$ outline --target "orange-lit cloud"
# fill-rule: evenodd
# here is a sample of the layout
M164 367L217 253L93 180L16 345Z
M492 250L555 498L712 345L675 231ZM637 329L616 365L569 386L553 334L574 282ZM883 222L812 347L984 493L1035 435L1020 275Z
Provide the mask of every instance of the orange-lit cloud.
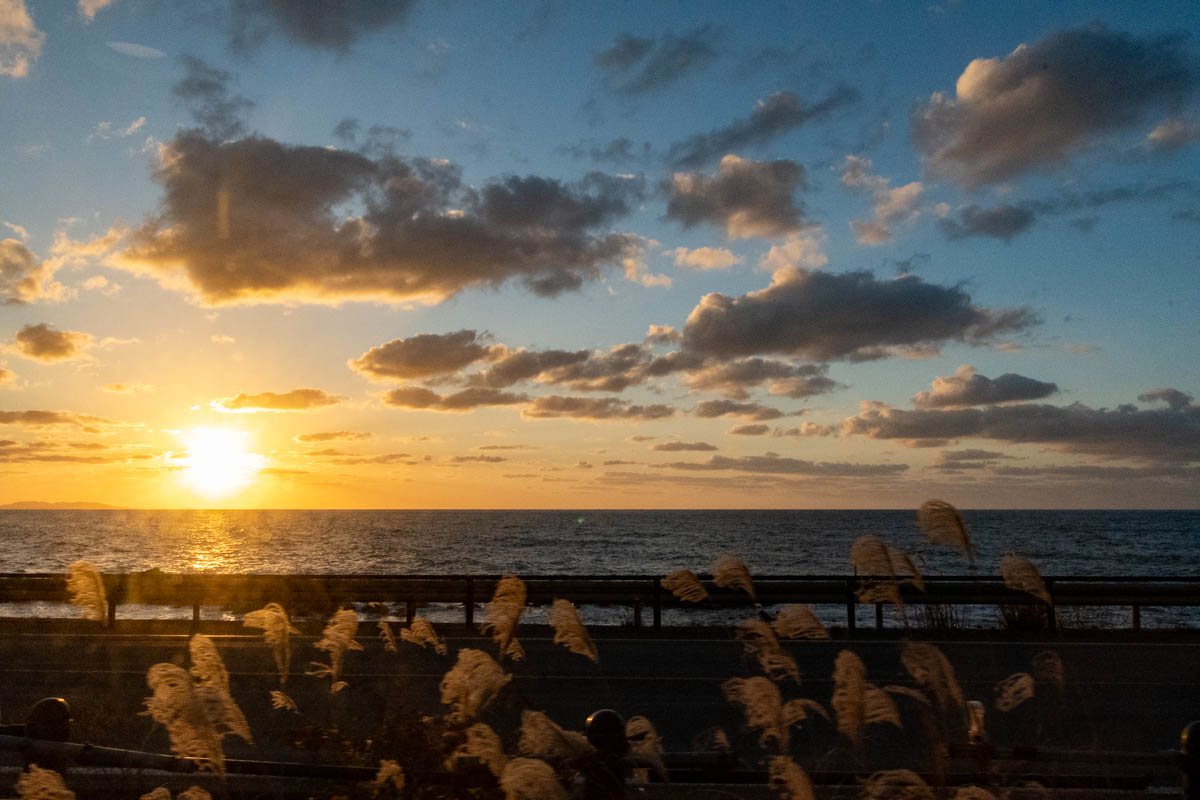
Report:
M686 229L701 223L708 223L723 229L730 238L777 237L801 229L804 221L801 208L794 203L793 193L803 185L804 167L796 162L785 160L761 162L726 154L712 178L700 173L676 173L660 186L668 199L667 217L679 221Z
M352 441L369 439L373 437L373 433L350 431L334 431L330 432L321 432L295 435L294 440L301 443L310 443L340 440Z
M978 374L969 364L958 367L953 376L939 376L934 379L931 391L920 392L912 398L913 405L918 408L956 407L994 404L1041 399L1058 392L1057 384L1039 381L1012 373L1003 374L993 380Z
M305 411L326 407L340 403L345 398L329 395L322 390L313 388L300 388L284 393L265 392L253 395L242 392L233 397L219 398L211 401L210 405L215 411L244 413L252 413L260 411L286 412Z
M86 357L86 350L93 340L92 335L83 332L58 330L46 323L34 325L25 325L14 337L13 351L25 358L45 363L50 363L82 359Z
M674 415L676 409L672 406L664 404L636 405L614 398L592 399L592 398L552 395L538 398L522 411L522 416L536 419L561 417L590 420L622 420L639 421L665 419Z

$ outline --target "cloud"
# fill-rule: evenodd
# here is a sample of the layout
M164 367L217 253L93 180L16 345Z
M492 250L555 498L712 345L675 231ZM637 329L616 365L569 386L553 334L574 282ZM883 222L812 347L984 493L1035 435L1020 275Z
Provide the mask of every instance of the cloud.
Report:
M622 136L602 144L591 142L582 142L578 144L556 148L556 152L580 159L588 158L594 163L608 163L619 165L642 164L651 160L653 152L651 144L644 140L640 144Z
M102 387L102 391L107 393L122 394L131 394L141 392L154 392L154 386L138 382L139 383L111 383Z
M506 461L507 459L499 456L479 455L461 455L452 457L451 462L456 464L472 462L485 463L498 463Z
M405 386L389 391L383 398L384 403L393 407L448 412L467 412L483 406L501 406L525 403L529 400L527 395L503 392L497 389L478 387L469 388L447 395L440 395L424 387Z
M659 90L678 82L689 75L704 70L718 55L713 43L714 31L708 26L702 26L682 36L665 35L657 39L636 37L629 34L621 34L609 48L595 54L594 64L607 72L615 90L622 95L635 96Z
M264 392L252 395L242 392L233 397L219 398L211 401L210 406L213 410L224 412L251 413L262 411L286 412L305 411L326 407L340 403L345 398L329 395L322 390L313 388L298 388L285 393Z
M535 419L564 417L573 419L642 421L664 419L673 416L676 410L673 406L661 404L647 405L633 405L615 398L592 399L592 398L552 395L537 398L522 412L522 416Z
M3 367L0 367L0 386L8 384L14 383L16 378L16 373Z
M834 425L822 425L810 422L804 422L800 426L787 429L776 429L772 435L778 437L785 437L836 436L839 430L838 426Z
M414 466L420 463L407 453L388 453L371 456L357 456L333 459L332 463L336 465L388 464L399 464L407 466Z
M736 426L730 429L727 434L731 435L758 436L767 434L770 430L770 426L760 423L756 424L748 424Z
M994 461L1003 459L1008 460L1014 458L1001 452L979 449L963 449L961 450L944 450L939 453L937 461L933 464L934 468L941 469L946 471L990 467Z
M387 27L404 23L413 0L340 0L335 4L299 2L279 2L275 0L235 0L230 24L231 44L233 51L244 54L257 49L272 33L280 33L292 42L316 49L323 49L346 55L357 40Z
M0 425L18 425L32 427L43 427L61 425L72 425L82 428L86 432L99 432L99 426L117 426L117 421L108 418L65 411L30 410L22 411L6 411L0 410Z
M94 20L96 13L112 4L115 0L78 0L77 5L78 14L87 22Z
M796 162L785 160L763 162L726 155L721 160L712 179L699 172L677 172L660 186L668 199L667 218L674 219L688 229L702 223L708 223L724 229L729 238L778 237L803 228L803 211L794 201L793 192L804 185L804 167Z
M890 179L871 173L872 161L862 156L848 155L844 163L840 182L849 188L869 193L873 199L873 220L851 220L851 226L859 243L872 246L886 243L893 238L893 229L897 225L915 220L919 213L918 207L923 185L916 181L897 187L890 187Z
M1057 392L1059 387L1055 383L1043 382L1013 373L1006 373L993 380L977 373L972 366L962 365L950 376L940 376L933 379L931 391L920 392L912 398L913 405L921 409L986 405L1042 399Z
M230 87L233 77L230 73L211 66L197 57L184 55L180 59L188 74L173 87L173 94L183 103L202 130L218 140L229 139L242 135L246 132L245 116L255 105L253 101L239 95L230 95Z
M908 469L906 464L864 464L840 462L815 462L784 457L771 453L760 456L750 456L735 458L720 456L712 456L709 461L697 463L687 462L675 462L664 466L675 469L700 471L719 470L730 470L755 473L800 475L830 477L884 477L896 475Z
M333 441L359 441L369 439L373 437L373 433L350 431L334 431L330 432L321 432L306 434L299 434L294 437L295 441L301 443L311 443Z
M29 240L29 233L27 229L20 225L6 221L0 221L0 223L11 230L22 240Z
M1138 400L1144 402L1165 402L1171 411L1185 411L1192 406L1193 396L1173 388L1158 388L1139 395Z
M26 8L24 0L0 0L0 75L7 75L14 78L25 77L28 73L30 62L36 60L40 54L46 36L36 28Z
M26 325L15 335L13 351L25 358L44 363L52 363L87 358L86 350L92 343L94 338L91 334L75 331L61 331L46 323L42 323L35 325Z
M733 399L746 399L749 395L748 388L770 381L769 393L798 399L835 390L841 385L824 375L827 365L793 364L773 359L745 358L725 362L710 363L687 374L685 381L692 390L716 390Z
M585 280L596 280L606 268L638 262L647 241L635 235L607 232L610 222L628 213L644 191L640 180L592 173L572 184L535 176L511 176L476 188L464 185L458 168L445 161L383 157L373 160L361 154L320 147L289 146L264 137L221 142L195 130L180 132L166 147L156 178L166 189L162 212L132 233L125 250L109 258L112 265L157 277L165 286L189 288L209 304L301 301L334 303L349 300L438 302L471 287L493 287L517 278L533 293L548 297L579 288ZM362 205L362 216L339 216L333 209Z
M1156 150L1170 152L1196 141L1200 141L1200 120L1188 117L1175 117L1163 121L1147 134L1147 140Z
M1004 203L988 210L973 204L962 209L957 220L950 215L938 221L938 226L946 237L951 240L958 240L978 236L1002 239L1007 241L1031 228L1035 220L1034 214L1028 209Z
M828 257L823 253L824 237L820 229L814 226L796 233L789 234L784 243L772 245L767 254L761 258L760 265L765 269L774 272L784 268L803 268L818 269L828 264Z
M762 421L775 419L785 416L783 412L775 408L752 402L736 402L729 400L708 400L699 403L693 413L700 418L716 418L726 416L740 416L751 420Z
M49 261L40 261L20 240L10 238L0 240L0 305L21 305L41 299L58 299L64 295L64 286L51 280L57 264Z
M703 247L690 250L685 247L679 247L667 252L673 256L675 265L700 270L720 270L729 268L744 261L743 257L737 256L727 249L721 248Z
M1004 58L981 58L971 61L957 81L955 98L936 92L928 103L915 109L912 116L913 139L924 156L926 170L931 177L948 177L969 188L1012 178L1030 169L1058 167L1102 134L1135 125L1153 110L1177 108L1198 84L1186 38L1177 34L1143 39L1096 25L1057 32L1033 44L1022 44Z
M911 273L882 281L867 272L833 273L795 269L777 270L769 287L735 298L717 293L706 294L689 315L683 331L685 349L723 359L771 352L821 361L840 359L858 360L885 357L897 347L935 347L948 340L979 344L991 342L1000 334L1021 332L1037 323L1036 315L1026 308L996 310L973 305L969 296L960 288L926 283Z
M140 44L118 41L110 41L106 45L116 52L133 57L147 59L157 59L166 57L166 53L155 48Z
M560 370L588 360L592 354L589 350L569 351L556 350L532 351L521 349L511 350L500 345L494 353L499 354L489 368L469 377L468 381L474 385L502 388L510 386L518 382L533 379L549 371Z
M405 380L452 372L493 355L495 349L478 343L476 331L460 330L449 334L421 334L407 338L396 339L370 349L361 356L348 362L351 368L375 380Z
M697 451L702 452L718 450L716 446L703 442L689 442L673 441L653 445L650 449L654 451L663 452Z
M672 326L651 324L648 329L644 342L648 345L665 344L674 344L681 341L681 336L677 330Z
M896 439L918 447L923 440L947 440L965 438L996 440L1015 444L1028 443L1044 444L1063 451L1113 458L1130 458L1192 462L1200 450L1200 407L1192 405L1170 409L1139 410L1131 405L1123 405L1113 410L1091 408L1078 403L1063 407L1040 404L994 406L981 409L923 410L907 411L871 402L863 403L859 413L842 421L842 433L880 439Z
M833 111L858 101L858 92L845 87L839 87L811 105L807 105L792 92L783 90L758 100L748 118L736 120L724 127L702 134L697 134L669 146L666 158L675 167L692 168L699 167L722 155L747 148L762 145L813 120L827 118Z

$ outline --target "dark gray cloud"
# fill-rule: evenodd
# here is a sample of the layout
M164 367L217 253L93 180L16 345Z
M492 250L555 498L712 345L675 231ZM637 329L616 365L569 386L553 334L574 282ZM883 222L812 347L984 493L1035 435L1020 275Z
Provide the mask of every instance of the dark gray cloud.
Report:
M511 176L476 189L462 184L459 168L446 162L386 156L373 160L364 155L319 147L289 146L263 137L220 142L195 131L183 131L170 143L156 179L166 188L162 211L135 231L125 251L113 258L114 264L157 276L167 285L178 285L181 277L208 304L297 300L322 303L346 300L439 301L471 287L494 287L514 278L538 295L551 296L578 288L610 267L641 263L642 237L608 232L608 225L627 212L644 191L641 181L592 173L572 185L536 176ZM340 217L333 209L361 204L363 215Z
M588 360L592 354L589 350L569 351L558 350L532 351L523 349L511 350L502 347L497 353L502 353L487 369L471 375L467 379L470 384L498 388L508 387L518 382L533 379L548 371L565 368Z
M231 84L233 80L231 73L212 67L202 60L186 54L180 59L186 69L187 75L173 87L173 93L188 110L201 129L217 140L231 139L245 134L247 130L245 117L254 106L254 102L242 96L231 94Z
M272 33L281 33L291 41L308 47L346 54L358 39L404 21L412 4L412 0L339 0L335 3L289 0L235 0L231 17L231 45L235 52L247 53L257 49Z
M628 138L620 137L601 144L593 142L584 142L574 145L557 148L556 152L578 159L588 158L594 163L606 163L622 166L632 164L643 164L651 160L654 150L648 141L636 142Z
M1193 399L1192 395L1173 388L1166 387L1155 389L1139 395L1138 400L1144 402L1165 402L1171 411L1184 411L1192 407Z
M338 404L345 398L330 395L322 390L313 388L298 388L285 393L265 392L253 395L242 392L233 397L219 398L212 401L210 405L214 410L228 412L247 412L268 411L287 412L312 410Z
M735 298L717 293L708 293L690 313L683 331L685 349L722 359L773 352L822 362L837 359L857 360L884 357L895 347L932 348L950 340L975 344L988 343L1001 334L1021 332L1038 322L1030 309L991 309L973 305L964 289L926 283L913 274L880 281L868 272L834 273L793 269L777 270L770 287Z
M446 395L440 395L425 387L405 386L390 391L383 396L383 403L394 407L449 412L467 412L483 406L502 406L526 403L530 400L527 395L504 392L497 389L473 387Z
M671 442L659 443L652 446L650 450L661 452L670 452L693 451L704 452L717 450L717 447L705 442L689 442L673 441Z
M760 146L811 121L826 118L834 111L858 101L858 92L846 87L840 87L808 106L791 91L778 92L758 100L749 117L736 120L726 126L673 143L668 149L666 158L673 166L681 168L694 168L702 166L721 156L751 147Z
M730 400L708 400L699 403L693 413L700 418L716 418L726 416L737 416L757 421L763 421L777 419L786 415L778 409L753 402L737 402Z
M957 220L951 215L938 221L938 226L946 237L952 240L959 240L971 237L986 237L1002 239L1007 241L1031 228L1035 220L1034 214L1030 210L1009 204L1004 204L988 209L972 204L960 210Z
M876 403L864 403L858 415L842 421L842 433L881 439L894 439L917 445L923 441L971 438L1001 441L1015 444L1030 443L1044 444L1063 451L1113 458L1132 458L1194 462L1200 450L1200 407L1191 405L1173 409L1140 410L1131 405L1122 405L1113 410L1091 408L1078 403L1063 407L1040 404L997 406L982 409L920 410L907 411Z
M637 37L627 34L620 35L612 45L594 55L594 64L606 71L609 82L617 93L633 96L660 90L706 68L718 55L714 44L715 33L710 26L702 26L682 36L665 35L656 39Z
M689 387L694 390L716 390L733 399L745 400L749 395L748 388L770 381L770 394L790 397L796 399L826 393L840 387L838 383L825 376L827 365L795 364L782 361L755 357L735 359L730 361L710 363L688 373L685 379Z
M25 325L14 337L14 350L22 357L44 363L51 363L86 358L86 349L91 343L94 337L84 332L59 330L46 323Z
M673 406L661 404L645 405L633 405L615 398L605 398L599 399L552 395L537 398L522 411L522 416L530 418L552 418L561 417L596 420L622 420L639 421L663 419L673 416L676 410Z
M373 438L373 434L368 432L346 431L331 431L295 435L294 440L300 443L311 443L333 441L358 441Z
M762 162L725 155L712 178L698 172L678 172L662 183L661 189L668 199L667 218L678 221L687 229L705 222L723 229L729 238L775 237L799 230L804 224L802 207L796 204L793 192L804 185L804 167L796 162L785 160Z
M730 429L727 434L731 435L758 436L767 434L770 430L770 426L760 423L756 424L748 424L736 426Z
M801 475L831 477L872 477L877 478L897 475L908 469L908 464L864 464L840 462L815 462L779 456L773 452L760 456L749 456L737 458L713 456L706 462L674 462L663 466L675 469L699 471L730 470L756 473Z
M992 469L993 474L1010 478L1059 479L1089 481L1105 480L1110 481L1149 480L1159 481L1166 480L1193 480L1200 479L1200 467L1177 465L1161 465L1134 467L1088 465L1054 465L1037 467L996 466Z
M1193 142L1200 141L1200 121L1195 118L1177 117L1165 120L1147 134L1147 140L1154 149L1165 152L1171 152L1181 148Z
M393 126L381 125L370 125L361 143L358 137L361 126L359 120L352 118L345 118L338 123L333 130L333 135L348 146L369 157L377 157L395 155L397 147L411 138L411 130Z
M1057 384L1040 381L1013 373L1002 374L994 380L979 374L970 365L963 365L951 376L939 376L934 379L931 390L918 393L912 398L913 406L924 409L933 408L985 405L1042 399L1058 392Z
M1185 36L1175 35L1141 38L1096 25L1057 32L1033 44L1020 46L1005 57L973 59L958 79L955 98L936 92L928 103L915 109L911 120L914 142L924 155L926 170L933 177L950 177L967 188L1009 179L1031 168L1051 168L1061 165L1103 133L1136 125L1152 112L1177 109L1199 83L1194 58Z
M777 437L788 436L786 437L833 436L838 435L839 427L835 425L823 425L816 423L806 422L797 427L785 429L780 428L775 430L772 435Z
M461 330L446 334L421 334L406 338L396 339L370 349L358 358L348 361L348 365L354 370L376 380L404 380L426 377L455 371L481 360L489 358L495 352L493 347L481 344L474 330Z

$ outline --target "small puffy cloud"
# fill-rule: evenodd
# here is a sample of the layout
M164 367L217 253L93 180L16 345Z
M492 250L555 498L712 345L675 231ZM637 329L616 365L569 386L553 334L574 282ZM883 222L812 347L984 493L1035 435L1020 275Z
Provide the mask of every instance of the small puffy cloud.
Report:
M406 338L396 339L370 349L361 356L348 362L351 368L374 380L406 380L453 372L493 355L493 348L481 344L475 331L466 329L446 334L421 334Z
M77 9L80 17L89 22L93 20L98 12L112 4L115 0L78 0Z
M12 371L3 367L0 367L0 386L8 384L14 383L16 379L16 374Z
M539 351L531 351L523 349L511 350L500 345L493 353L495 359L488 368L471 376L468 380L472 384L497 388L504 388L521 381L534 379L544 373L556 371L561 376L563 370L588 360L593 354L588 350L572 351L553 350Z
M333 431L329 432L319 432L307 434L299 434L294 437L295 441L301 443L315 443L333 441L359 441L372 438L374 435L368 432L346 431Z
M797 364L771 359L764 359L755 357L709 363L686 374L685 381L692 390L716 390L733 399L746 399L749 395L748 389L770 381L770 393L796 398L800 398L828 392L838 388L839 384L825 376L826 365Z
M871 159L850 154L842 165L841 183L851 189L867 192L873 198L873 218L869 220L852 220L851 225L858 243L873 246L883 244L891 240L895 226L914 220L918 215L923 184L915 181L898 187L891 187L890 180L871 172L872 164Z
M932 381L932 390L919 393L912 398L913 405L918 408L934 408L988 405L1041 399L1058 392L1057 384L1040 381L1013 373L1006 373L994 379L978 374L972 366L962 365L950 376L939 376Z
M655 444L651 448L652 451L664 452L699 451L699 452L714 451L718 449L716 446L703 442L691 442L673 441Z
M142 392L154 392L154 386L138 382L134 383L111 383L102 387L102 391L107 393L122 394L132 394Z
M666 158L673 166L687 168L699 167L724 154L762 145L813 120L826 118L834 111L858 101L858 93L846 87L839 87L811 105L807 104L790 91L777 92L758 100L748 118L736 120L724 127L696 135L670 145Z
M106 277L102 275L96 275L85 280L82 285L83 288L90 291L98 291L107 296L112 296L120 293L122 287L118 284L112 282Z
M482 463L500 463L506 461L506 457L485 455L460 455L452 457L451 462L457 464L473 462Z
M644 342L646 345L670 344L674 344L681 341L681 335L674 327L665 325L655 325L653 324L649 326Z
M1155 402L1165 402L1171 411L1183 411L1192 407L1193 397L1192 395L1170 387L1155 389L1139 395L1137 400L1148 403Z
M29 303L41 299L54 299L63 296L63 287L51 279L57 264L40 260L18 239L7 238L0 240L0 305L17 305Z
M775 408L752 402L737 402L730 400L708 400L699 403L693 413L700 418L716 418L726 416L737 416L757 421L762 421L776 419L784 416L783 412Z
M631 96L645 94L662 89L706 68L718 55L714 44L715 32L708 26L702 26L682 36L667 35L657 38L645 38L624 34L620 35L611 46L595 54L593 63L606 72L610 83L618 93Z
M770 430L770 426L762 423L756 424L748 424L736 426L727 431L729 435L758 436L767 434Z
M1200 141L1200 120L1193 118L1178 117L1165 120L1149 132L1147 139L1151 146L1162 151L1173 151L1193 142Z
M28 74L30 62L36 60L40 54L46 36L36 28L23 0L0 0L0 75L7 75L14 78L22 77Z
M828 264L828 258L823 251L824 237L819 228L810 228L797 233L790 234L783 243L773 245L761 260L760 265L772 273L785 268L795 268L818 269Z
M106 45L116 52L129 56L137 58L150 59L157 59L166 57L166 53L155 48L136 43L117 41L110 41Z
M729 250L722 248L703 247L689 250L685 247L678 247L668 253L673 257L675 265L700 270L722 270L744 262L743 258L734 254Z
M298 2L277 2L273 0L235 0L230 23L231 47L239 53L253 52L272 34L281 34L293 43L346 55L358 39L404 22L413 0L341 0L334 4Z
M1096 25L1057 32L1033 44L1022 44L1004 58L979 58L971 61L958 79L955 98L936 92L928 103L914 110L911 121L914 141L925 158L925 168L932 177L948 177L969 188L1009 179L1030 169L1058 167L1103 134L1134 125L1154 110L1177 108L1197 86L1198 77L1186 37L1176 35L1139 38Z
M210 336L210 341L216 344L224 344L229 345L236 344L236 339L231 336L223 334L214 334Z
M27 229L20 225L7 221L0 220L0 224L9 229L18 236L22 240L27 241L30 235Z
M285 393L264 392L252 395L242 392L233 397L219 398L211 401L210 406L214 410L223 412L252 413L262 411L285 412L307 411L334 405L339 403L345 398L329 395L322 390L313 388L298 388Z
M645 405L634 405L616 398L593 399L593 398L553 395L536 398L522 413L524 417L537 419L562 417L589 420L614 420L643 421L663 419L673 416L676 410L673 406L661 404Z
M750 456L735 458L720 456L712 456L709 461L700 463L678 462L664 465L676 469L701 471L728 470L757 473L802 475L826 477L871 477L876 478L896 475L908 469L906 464L863 464L840 462L815 462L779 456L773 452L760 456Z
M803 211L794 201L794 191L804 185L804 167L796 162L785 160L763 162L746 159L731 154L723 157L715 173L711 178L699 172L678 172L662 183L662 189L668 200L667 217L678 221L687 229L704 222L723 229L730 238L777 237L800 230L803 226Z
M1002 239L1007 241L1031 228L1035 221L1035 216L1029 209L1008 204L1003 204L987 209L974 204L961 209L958 220L951 216L946 216L938 221L938 227L948 239L957 240L978 236Z
M858 360L885 357L898 347L935 347L947 341L962 341L972 344L990 343L1000 334L1021 332L1038 322L1030 309L991 309L973 305L969 296L959 286L945 287L927 283L911 273L880 281L868 272L833 273L795 269L777 270L769 287L734 298L718 293L706 294L690 313L683 331L685 349L720 358L775 353L821 361L840 359Z
M84 332L59 330L45 323L34 325L26 325L14 336L13 351L22 357L44 363L52 363L87 358L86 350L93 342L93 335Z
M779 437L802 437L819 436L824 437L837 435L839 428L835 425L822 425L810 422L806 422L797 427L785 429L776 429L772 435Z
M405 386L390 391L384 395L383 402L391 407L448 412L467 412L483 406L503 406L526 403L529 399L527 395L504 392L497 389L481 387L472 387L447 395L440 395L425 387Z
M979 449L963 449L961 450L943 450L938 454L938 458L932 466L943 471L955 471L987 468L993 466L995 461L1003 459L1011 459L1012 457L1001 452Z

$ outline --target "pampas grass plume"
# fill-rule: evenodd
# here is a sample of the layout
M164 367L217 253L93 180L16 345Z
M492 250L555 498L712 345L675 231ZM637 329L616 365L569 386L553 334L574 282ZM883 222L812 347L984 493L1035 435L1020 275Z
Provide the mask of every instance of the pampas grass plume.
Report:
M1007 712L1034 696L1035 688L1033 677L1026 672L1012 674L1000 682L995 688L996 697L994 703L996 709Z
M968 563L970 569L976 568L972 544L962 517L958 510L951 504L942 500L931 499L923 503L918 510L918 525L930 541L958 549Z
M777 635L784 638L825 639L830 639L830 633L816 616L811 605L787 604L780 608L771 625Z
M176 800L212 800L211 794L202 788L193 785L176 796Z
M152 665L147 673L147 684L154 694L145 700L146 711L142 712L166 728L172 749L177 755L202 759L219 774L224 773L224 756L219 733L214 722L209 716L189 673L181 667L166 662Z
M806 772L789 757L785 756L772 756L768 762L769 770L769 783L783 788L785 800L815 800L812 783Z
M720 685L726 699L743 707L747 726L759 732L759 744L765 748L773 743L781 751L786 751L789 745L789 731L783 720L781 695L777 686L767 678L760 676L748 678L730 678Z
M243 627L262 629L264 642L271 648L280 678L280 685L285 685L290 669L290 635L300 633L291 624L287 612L281 605L272 602L267 604L264 608L244 614Z
M390 783L396 791L403 790L405 783L405 774L398 762L388 759L382 759L379 769L372 783L372 793L377 794L386 785Z
M60 774L52 770L43 769L31 764L26 772L22 773L16 781L16 789L21 800L75 800L75 794L66 787Z
M475 723L465 731L466 738L454 751L446 762L446 767L452 770L461 759L476 759L485 766L499 779L503 775L508 760L504 753L499 735L490 727L483 723Z
M654 726L649 719L643 716L633 716L626 722L625 733L630 745L631 751L635 759L653 769L665 782L667 774L663 758L663 750L662 741ZM635 776L640 772L646 771L635 769Z
M582 655L598 664L598 653L595 645L586 628L583 624L573 603L566 599L558 598L553 601L548 617L549 623L555 631L553 642L564 645L571 652Z
M188 644L193 665L191 671L199 683L195 691L205 708L205 713L220 733L231 733L240 737L247 742L253 741L246 718L230 694L228 673L215 645L207 635L195 634Z
M698 603L708 598L708 593L694 572L682 568L662 578L661 585L670 591L679 600L687 602Z
M487 608L487 619L483 626L484 632L491 632L501 657L510 656L519 661L523 656L523 650L512 648L511 644L514 640L514 633L526 605L526 588L524 582L514 575L505 575L497 583L492 599Z
M521 754L553 761L568 761L595 750L583 733L565 730L552 721L544 713L531 710L523 710L521 717L520 735L517 747Z
M567 794L559 782L553 768L545 762L537 759L519 757L514 759L508 764L500 778L500 785L505 794L505 800L567 800Z
M902 727L897 708L889 696L875 685L866 681L866 668L854 653L842 649L835 660L834 691L831 703L835 712L838 730L856 744L861 743L865 728L869 724L886 723Z
M440 684L441 702L451 707L454 717L458 719L474 719L512 678L486 652L465 648L459 650L456 664L444 676Z
M1008 553L1001 560L1000 569L1005 585L1011 589L1028 593L1038 598L1050 606L1053 601L1037 568L1029 558L1012 553Z
M745 652L757 659L764 672L773 679L791 678L799 684L801 676L796 660L783 650L781 645L770 625L760 619L748 619L738 622L735 633L736 637L742 644Z
M860 796L864 800L935 800L935 794L926 782L916 773L906 769L896 769L873 773L864 783Z
M343 609L336 612L327 623L322 633L322 637L314 646L329 653L330 661L328 665L318 662L312 662L318 669L307 673L320 677L329 676L331 680L331 693L335 693L346 685L341 679L345 655L348 650L363 650L362 646L355 640L358 624L357 613L352 609Z
M398 652L397 642L391 627L389 623L383 620L378 621L379 635L383 641L385 651L394 653Z
M270 694L273 709L284 709L293 711L299 713L298 707L294 700L284 692L277 690L272 690Z
M757 599L749 568L741 558L732 554L724 554L717 559L713 566L713 582L719 587L737 589L743 591L757 604Z
M901 656L902 663L909 674L918 684L929 692L943 711L953 711L966 722L966 702L964 694L956 678L953 667L943 653L934 645L923 642L909 642L904 646Z
M85 619L101 622L104 626L108 623L108 605L102 576L90 562L80 560L69 565L69 575L67 583L71 603L81 608Z
M415 617L409 627L401 630L401 640L423 647L431 647L440 655L447 655L447 646L444 640L436 632L432 624L421 617Z
M978 786L963 786L956 789L955 793L951 796L951 800L998 800L996 795Z

